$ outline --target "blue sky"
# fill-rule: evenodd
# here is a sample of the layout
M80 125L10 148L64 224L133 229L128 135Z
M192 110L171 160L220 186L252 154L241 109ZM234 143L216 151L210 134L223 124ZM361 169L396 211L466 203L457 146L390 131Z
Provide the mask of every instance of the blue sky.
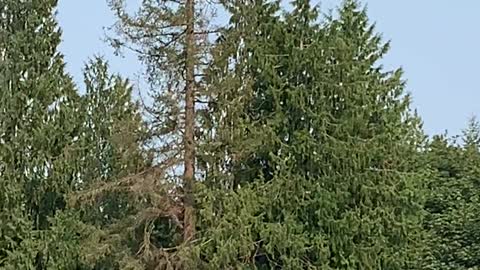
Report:
M407 89L413 96L413 107L417 108L423 119L425 129L428 134L443 133L447 128L450 134L458 134L465 125L470 116L480 113L480 86L478 82L480 75L480 15L480 1L418 0L387 1L383 0L363 0L367 4L371 20L377 24L377 31L381 32L386 40L392 40L392 49L384 60L385 68L403 67L405 71L405 78L408 82ZM59 0L58 18L63 31L63 40L60 50L64 53L68 71L74 76L75 81L81 82L84 63L95 54L104 56L109 60L112 70L130 78L134 81L141 68L135 57L127 54L124 58L114 56L111 48L103 42L104 28L112 25L114 18L104 0ZM329 8L340 2L335 0L323 0L322 7ZM127 0L128 3L134 3L139 0Z

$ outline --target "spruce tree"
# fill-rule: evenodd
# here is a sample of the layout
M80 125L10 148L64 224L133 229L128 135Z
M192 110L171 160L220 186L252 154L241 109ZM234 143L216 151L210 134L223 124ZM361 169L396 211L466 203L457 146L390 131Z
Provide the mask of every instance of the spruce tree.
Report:
M49 230L52 224L51 220L57 212L65 207L64 196L72 183L69 164L65 163L65 157L68 153L77 124L75 117L75 104L78 99L71 80L64 72L63 56L57 51L61 33L53 16L57 1L53 0L31 1L18 1L2 0L1 4L0 41L0 150L1 170L0 174L1 192L0 265L1 269L51 269L51 267L61 267L54 254L49 253L49 245L62 244L62 239L50 239Z
M84 74L86 93L82 97L80 118L82 123L75 141L76 152L71 161L75 168L75 193L71 195L71 205L70 212L74 214L81 223L76 226L83 238L80 242L82 248L78 256L83 258L82 263L101 269L118 269L128 264L132 255L129 251L134 248L126 243L138 240L123 231L127 225L118 220L129 221L136 211L145 205L138 198L129 196L129 190L132 186L126 186L118 180L139 173L149 166L151 160L145 148L146 142L146 127L140 112L139 104L132 99L132 87L129 82L118 75L110 74L107 62L101 58L95 57L85 66Z
M432 234L429 242L430 252L424 263L424 269L475 269L480 267L479 254L480 249L479 232L478 228L480 220L477 215L480 210L478 186L480 164L479 139L480 131L478 121L472 117L462 137L463 145L453 139L448 139L444 136L435 136L429 145L425 158L434 173L429 182L429 191L428 198L425 208L428 214L425 221L425 228Z
M88 181L104 181L119 177L124 177L131 173L136 173L145 167L145 155L142 151L145 128L140 111L139 104L132 99L132 87L129 81L123 79L118 75L109 75L108 63L97 57L89 62L84 73L86 93L82 98L83 128L79 139L87 152L82 153L85 163L83 167L86 171L79 180L84 187L89 185Z
M413 269L418 250L415 244L420 232L420 200L417 185L422 175L414 163L423 139L419 121L409 108L410 98L405 94L401 70L385 71L378 63L388 50L388 43L384 43L368 22L366 12L354 1L346 1L339 10L338 17L327 18L323 23L318 20L318 11L307 1L293 1L294 10L278 19L278 4L265 1L252 1L251 5L233 5L232 28L224 35L227 41L230 35L242 45L217 54L224 67L214 73L221 86L215 104L219 104L217 121L224 124L214 130L213 148L229 151L223 160L211 162L211 166L212 186L223 180L234 184L221 184L219 192L208 193L204 202L204 242L201 250L206 268L245 267L263 269ZM253 142L253 148L241 149L245 142ZM236 105L227 102L234 99L243 101ZM232 69L230 59L234 59L236 66ZM242 96L227 96L225 92Z

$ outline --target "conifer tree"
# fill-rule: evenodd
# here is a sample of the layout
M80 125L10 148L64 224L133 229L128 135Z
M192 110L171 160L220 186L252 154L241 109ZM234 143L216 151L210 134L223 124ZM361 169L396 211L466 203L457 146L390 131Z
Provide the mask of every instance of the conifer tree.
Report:
M425 223L425 227L431 234L431 240L429 244L430 255L425 261L424 269L474 269L480 266L479 256L480 246L478 225L480 221L477 214L480 210L478 184L480 164L479 139L480 131L478 121L472 117L463 135L463 146L454 139L448 139L444 136L436 136L430 143L426 157L428 164L434 172L433 176L429 182L429 195L425 208L428 213Z
M210 175L215 178L213 184L226 180L235 184L220 184L231 188L206 197L204 209L204 246L201 250L206 268L245 267L264 269L398 269L413 268L418 251L415 244L420 228L420 200L416 185L422 175L413 164L423 139L418 120L409 110L409 97L405 95L401 71L385 72L378 62L388 50L388 44L383 43L368 21L366 13L355 1L345 1L337 17L328 18L324 23L319 22L317 10L307 1L293 1L294 10L286 14L283 20L278 17L278 2L252 1L251 5L233 4L232 28L225 38L231 33L241 46L217 54L224 66L217 71L215 80L222 83L215 103L219 104L217 121L222 123L212 136L228 144L223 146L214 139L212 146L237 151L227 152L225 159L212 163ZM224 92L242 94L240 106L221 107L235 96L225 96ZM241 151L244 141L253 142L254 147ZM237 64L232 71L230 57Z
M62 266L58 264L54 254L49 253L49 245L62 245L62 239L50 239L49 229L52 224L51 220L57 212L65 207L64 196L72 183L70 164L65 162L77 125L75 117L75 105L78 98L75 92L70 77L65 74L62 54L57 51L61 33L54 18L54 12L57 2L53 0L31 1L20 1L2 0L1 4L0 41L0 161L1 210L0 235L0 269L49 269Z
M145 167L145 157L142 151L145 128L140 112L139 104L132 99L132 87L128 80L124 80L118 75L109 75L108 64L101 58L95 58L86 66L84 75L86 88L86 93L82 98L82 111L84 115L83 127L80 140L82 144L94 146L84 147L88 152L82 153L86 163L82 165L87 171L82 180L84 186L88 186L87 181L98 180L103 181L110 180L116 177L123 177L141 170Z
M76 192L70 196L71 200L69 211L76 219L77 223L72 225L77 231L81 238L77 240L77 257L81 259L78 265L84 265L99 269L119 269L129 257L129 246L123 244L123 238L118 236L119 225L117 220L129 217L141 204L130 198L124 187L120 186L106 190L106 187L113 187L116 180L142 171L149 163L148 153L144 152L145 138L145 126L141 116L137 102L133 101L131 84L119 76L110 74L107 62L101 58L97 57L89 61L84 70L84 74L86 93L81 99L79 118L81 123L78 134L75 138L75 151L70 159L71 164L75 169L75 181L74 188Z
M162 146L159 155L163 159L180 154L183 165L183 188L185 192L185 208L184 235L186 240L193 237L195 227L194 220L192 195L195 172L195 128L196 124L195 103L200 91L197 77L201 75L207 47L207 40L209 32L205 18L208 11L207 5L192 0L172 1L168 0L156 1L143 1L138 13L134 16L128 15L123 1L110 1L111 8L117 13L118 21L115 27L117 37L111 39L112 45L117 48L125 48L133 50L146 65L146 76L153 89L154 103L151 109L154 119L155 133L161 142Z
M165 217L170 220L176 235L180 232L183 240L179 242L177 238L167 244L148 240L144 245L150 245L157 260L161 261L164 256L172 253L173 255L182 248L195 238L196 227L194 205L194 187L200 171L196 169L196 142L198 121L196 110L200 106L197 102L203 94L203 88L201 82L204 66L208 62L209 36L212 32L207 19L211 17L212 12L211 5L205 1L186 0L176 1L169 0L153 1L147 0L142 2L137 12L133 15L127 12L125 1L113 0L108 1L118 20L114 27L115 35L109 39L113 47L120 49L127 49L135 52L146 66L145 75L151 89L153 101L151 106L145 106L149 115L153 147L155 151L155 163L149 171L144 174L136 176L137 182L143 182L151 195L158 199L164 198L168 203L151 200L149 209L158 214L148 214L149 218L140 226L146 226L145 231L158 226L153 224ZM175 259L168 259L163 261L183 261L178 255ZM156 180L151 183L152 172Z

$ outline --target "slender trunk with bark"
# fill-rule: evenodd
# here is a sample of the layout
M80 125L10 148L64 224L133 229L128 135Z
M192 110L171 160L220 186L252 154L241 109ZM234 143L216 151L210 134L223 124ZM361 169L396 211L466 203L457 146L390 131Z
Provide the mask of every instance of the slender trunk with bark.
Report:
M185 67L186 74L185 99L185 122L184 145L185 150L184 163L184 190L185 194L184 207L184 240L189 241L194 238L195 230L194 196L193 191L195 179L195 139L194 135L195 121L195 81L194 77L195 67L195 51L194 16L194 0L186 0L186 16L187 24L186 28Z

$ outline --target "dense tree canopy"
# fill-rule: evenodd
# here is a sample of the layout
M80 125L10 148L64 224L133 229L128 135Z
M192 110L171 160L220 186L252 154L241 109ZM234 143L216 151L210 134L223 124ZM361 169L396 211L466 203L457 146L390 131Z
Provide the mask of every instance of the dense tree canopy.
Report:
M49 237L50 220L58 211L65 208L64 194L72 183L71 165L67 160L76 127L76 102L78 98L70 78L64 71L63 57L57 52L57 47L60 42L60 32L52 13L56 5L56 1L2 1L0 30L1 40L0 47L1 55L0 76L1 84L0 101L1 105L0 120L1 148L0 152L1 168L0 182L2 187L0 203L2 207L1 215L0 266L7 269L34 269L35 265L40 269L53 265L47 246L57 244Z
M245 32L253 34L233 46L252 53L240 54L233 49L231 55L226 55L222 47L222 57L237 58L244 78L235 81L236 70L221 73L215 80L239 84L231 95L241 96L241 91L247 91L249 100L240 106L223 106L233 98L222 92L219 111L227 119L231 113L230 123L213 131L222 139L238 134L251 139L253 148L245 148L244 141L231 140L225 142L228 148L238 150L220 162L229 166L213 167L212 175L220 175L216 170L227 171L233 183L220 185L231 187L215 195L210 203L211 212L205 241L209 243L205 256L211 268L221 269L233 265L248 265L262 269L402 269L409 268L417 255L416 239L419 239L421 204L420 196L414 192L420 187L417 182L424 174L412 163L422 142L417 119L409 110L409 97L404 95L401 71L384 72L377 62L388 51L388 44L384 44L369 24L364 10L354 2L348 1L340 8L338 17L327 18L323 23L308 1L293 1L293 10L283 18L278 16L279 5L267 3L251 8L238 4L246 10L235 18ZM233 29L231 35L239 34Z
M84 69L83 92L64 70L64 59L57 49L62 37L55 18L56 0L0 0L0 269L140 269L440 269L480 269L480 192L480 124L473 118L459 139L437 134L429 139L423 132L420 117L411 108L411 97L406 91L402 69L387 70L380 64L390 48L369 20L364 6L359 1L345 0L327 16L309 0L293 0L287 9L281 0L223 0L216 3L192 0L143 0L134 14L123 0L107 1L118 19L107 39L116 50L133 50L145 66L145 83L138 100L133 97L134 85L120 75L110 73L107 61L98 56L89 60ZM215 8L230 17L213 28ZM144 99L145 89L151 97Z
M432 232L431 246L434 252L427 262L428 269L477 269L480 265L478 258L480 247L478 226L480 221L478 216L479 206L478 180L479 176L479 142L480 128L477 121L474 117L469 123L462 136L463 144L454 139L450 139L443 136L437 136L432 139L426 156L433 172L432 177L429 182L429 195L425 207L428 213L425 223L426 228Z

